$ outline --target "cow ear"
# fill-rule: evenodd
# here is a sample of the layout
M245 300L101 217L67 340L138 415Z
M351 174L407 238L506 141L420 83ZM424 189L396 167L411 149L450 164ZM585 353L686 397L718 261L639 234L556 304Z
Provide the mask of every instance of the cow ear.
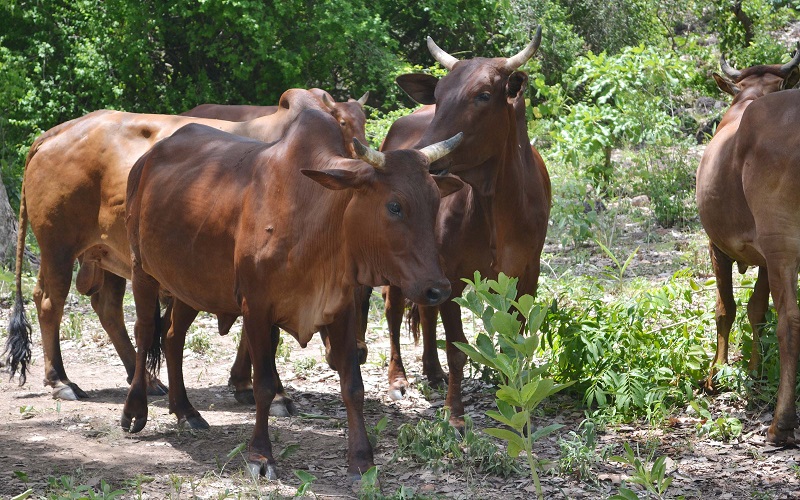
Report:
M320 171L307 169L302 169L301 173L328 189L335 190L339 190L351 188L356 188L363 184L363 179L356 173L352 171L339 169L329 169Z
M450 195L462 189L464 185L463 181L453 176L434 175L432 176L438 187L442 198Z
M507 84L507 96L511 99L515 99L524 89L526 85L528 78L527 74L523 72L519 71L514 71L509 77Z
M719 88L723 91L735 97L740 91L738 87L734 83L720 75L716 73L711 73L716 82Z
M413 73L398 76L396 79L397 84L402 88L411 99L420 104L427 105L436 103L434 93L439 78L425 74Z
M796 66L792 68L792 69L787 77L784 81L783 89L791 89L795 87L800 79L800 69Z

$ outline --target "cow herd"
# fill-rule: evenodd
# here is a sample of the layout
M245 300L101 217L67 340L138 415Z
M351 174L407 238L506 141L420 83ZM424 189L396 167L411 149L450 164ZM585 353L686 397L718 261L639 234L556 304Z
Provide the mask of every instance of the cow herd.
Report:
M408 387L398 341L406 300L415 302L424 344L423 373L433 384L446 383L452 425L463 425L462 379L466 358L453 342L466 342L459 306L450 299L464 291L463 277L508 275L519 277L519 294L535 294L551 204L551 184L543 159L528 141L524 92L529 76L518 69L534 55L541 41L541 27L529 45L511 58L456 59L427 38L432 56L449 72L441 79L422 74L402 75L396 81L422 108L394 122L378 151L365 146L363 105L368 97L337 103L323 90L286 90L277 106L230 106L205 104L175 117L100 110L51 128L34 141L26 160L21 199L15 299L7 346L8 364L23 384L31 358L31 329L23 310L21 263L28 224L40 245L41 261L34 296L42 338L45 379L55 398L78 399L88 395L67 377L60 352L59 330L76 260L81 264L75 280L77 291L88 296L127 371L130 386L121 417L122 428L138 433L147 423L147 394L169 394L169 411L195 429L209 426L187 397L181 370L185 334L200 310L216 314L223 335L241 315L244 332L230 378L237 400L256 404L256 421L246 457L252 472L277 478L268 430L268 415L293 415L297 410L283 388L274 361L281 329L305 346L317 331L326 345L328 364L339 373L348 426L348 475L354 479L374 465L363 417L364 391L359 364L365 360L366 303L372 287L382 286L391 340L387 393L394 399L402 398ZM714 75L721 89L735 96L705 153L697 174L697 199L701 220L708 233L717 289L718 364L727 362L727 339L735 315L731 281L732 265L759 267L757 285L747 310L755 336L764 317L771 289L778 310L781 376L777 407L767 438L777 443L792 441L797 422L794 394L800 339L800 315L795 294L800 261L800 157L795 123L800 119L800 90L789 90L800 78L800 49L789 63L735 70L722 60L723 76ZM136 311L135 350L125 328L122 304L127 279L131 279ZM444 328L449 376L442 370L436 350L437 314ZM166 360L169 389L155 376L162 351ZM750 367L759 362L755 348ZM705 386L713 390L713 372Z

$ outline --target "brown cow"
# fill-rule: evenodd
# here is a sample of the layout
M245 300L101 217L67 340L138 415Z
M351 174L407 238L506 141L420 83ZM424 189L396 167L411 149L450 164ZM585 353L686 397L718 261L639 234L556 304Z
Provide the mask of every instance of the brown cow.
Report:
M753 102L742 115L736 142L732 171L741 173L739 189L744 191L744 205L732 205L742 200L729 198L728 213L747 215L742 219L740 243L751 247L761 258L757 264L765 268L778 316L777 335L779 345L780 377L776 406L773 421L767 432L767 440L776 444L795 443L794 430L798 425L795 400L798 359L800 352L800 311L797 300L798 271L800 267L800 153L798 149L800 138L797 125L800 121L800 90L788 90L764 96ZM795 65L784 71L795 76L786 79L787 86L798 79L799 69ZM794 63L800 62L800 56L796 56Z
M414 301L434 305L449 297L450 286L441 269L434 244L433 228L440 197L461 188L462 183L453 177L431 178L427 166L457 145L461 135L424 149L381 153L367 149L358 153L364 161L350 159L341 145L339 127L329 114L311 110L303 112L282 140L272 146L198 125L184 127L149 151L132 168L128 182L127 225L133 257L133 291L136 304L137 365L120 423L135 433L144 427L147 417L145 366L156 328L159 285L169 289L176 300L165 345L170 385L170 411L194 426L208 426L187 400L180 373L183 339L198 310L206 310L226 319L242 315L253 366L257 415L248 457L252 470L277 478L268 433L268 411L274 395L282 389L276 376L273 337L277 326L291 333L304 347L318 329L326 333L340 378L342 395L348 414L348 473L358 476L374 464L363 420L363 386L357 357L354 292L355 286L395 283Z
M760 266L754 292L748 304L748 317L752 327L753 339L749 370L757 369L760 357L759 334L763 326L768 303L770 286L764 255L756 241L756 227L751 210L746 203L742 184L741 159L736 149L738 137L743 129L740 124L744 110L763 96L795 85L800 78L800 49L786 65L758 65L741 71L731 68L722 57L721 68L725 76L712 74L720 89L734 96L730 107L717 127L715 135L706 147L696 175L696 200L701 221L709 237L710 256L717 284L716 316L717 330L717 349L705 387L709 392L714 390L717 365L727 363L729 334L736 315L732 283L732 268L735 261L742 273L750 266Z
M8 341L9 363L13 374L20 367L20 382L24 383L30 355L30 326L25 318L21 292L21 255L24 248L25 231L29 221L41 249L41 264L34 297L38 312L44 353L45 384L53 387L54 398L75 399L88 396L67 378L60 353L59 328L76 258L80 258L82 265L75 282L79 291L92 296L92 303L124 364L129 378L133 376L135 365L135 352L125 328L122 306L126 278L130 276L130 250L123 219L127 176L134 162L156 142L188 123L200 122L216 128L265 141L277 140L302 109L326 109L318 98L306 90L292 89L281 95L281 110L273 115L242 123L177 116L138 114L101 110L54 127L37 138L28 153L22 190L17 258L17 298ZM152 390L163 393L164 387L154 378ZM250 384L249 368L246 377L238 382ZM247 391L248 387L237 387L237 391Z
M534 54L541 40L541 27L524 51L510 58L477 58L460 61L447 54L428 38L428 45L433 55L450 72L440 80L427 75L402 75L397 82L415 101L429 105L394 123L382 146L382 150L429 145L456 129L464 131L464 141L457 151L436 163L433 168L446 169L466 182L468 187L442 202L437 221L437 243L455 297L465 289L461 277L472 277L476 269L487 277L496 277L499 272L519 277L519 294L535 294L540 270L540 257L545 238L551 202L550 180L542 158L531 146L528 139L523 90L528 76L517 69ZM461 394L465 356L452 342L465 342L459 306L451 299L438 306L446 336L448 365L450 370L446 403L451 409L454 423L460 424L464 409ZM408 384L400 357L399 334L403 311L402 293L394 286L384 292L392 343L389 371L390 397L401 398ZM436 307L420 306L420 319L424 341L423 367L425 375L434 383L445 378L436 351Z
M321 103L330 110L331 115L338 121L343 130L342 133L351 155L355 155L352 146L352 138L357 138L362 142L366 142L365 133L365 116L363 110L369 96L369 91L357 100L349 99L345 102L335 102L330 94L324 90L317 88L311 88L310 92L319 98ZM188 111L181 113L181 116L190 116L240 122L246 121L273 114L278 110L278 106L229 105L213 104L201 104Z

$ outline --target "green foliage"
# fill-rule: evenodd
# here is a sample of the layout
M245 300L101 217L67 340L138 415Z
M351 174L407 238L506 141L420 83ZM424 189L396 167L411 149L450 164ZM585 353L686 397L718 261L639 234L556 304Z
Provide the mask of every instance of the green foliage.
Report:
M558 441L560 451L559 468L562 473L576 475L579 481L595 480L591 469L593 465L605 459L608 451L608 446L604 447L598 454L597 448L595 424L590 420L584 420L579 427L578 432L570 431L567 438L561 437Z
M634 170L639 180L634 188L648 195L656 222L663 227L683 226L698 217L695 199L695 173L697 165L689 153L687 143L676 143L668 146L652 145L644 148L642 152L636 156Z
M186 348L197 354L207 353L211 348L211 343L209 335L206 331L196 328L191 328L187 336L185 343Z
M666 456L660 456L648 468L648 464L653 458L653 453L648 456L646 460L642 460L638 453L638 446L636 454L628 443L624 443L624 455L610 457L612 461L628 465L634 469L629 482L642 486L649 493L659 499L663 498L666 491L672 482L672 478L666 477ZM610 500L628 500L634 498L640 498L633 491L624 487L621 487L618 495L610 497Z
M367 432L368 438L372 447L375 448L377 445L381 437L383 432L386 428L389 422L387 416L383 416L374 426L367 426Z
M590 0L562 0L562 4L570 14L569 18L576 30L589 45L592 51L614 53L621 51L626 47L638 45L645 42L654 41L658 35L664 36L664 27L659 24L658 14L663 5L647 0L612 0L601 2Z
M436 412L434 418L420 420L416 425L404 424L398 428L398 446L392 460L408 459L435 470L475 470L479 472L506 477L517 474L519 470L515 460L502 453L491 440L474 432L471 417L464 415L465 427L463 437L449 421L449 410L445 408Z
M556 380L576 381L575 390L582 394L585 404L598 407L598 417L615 421L628 421L643 417L655 422L664 418L670 407L692 400L695 381L704 378L708 358L705 331L714 328L713 306L708 303L698 304L696 292L701 288L690 279L677 275L663 286L646 291L636 290L631 297L608 297L601 283L592 280L584 288L567 284L565 290L557 291L542 325L543 351L552 361L550 369Z
M702 8L704 17L708 19L710 29L719 36L719 51L740 67L745 67L760 64L773 64L780 61L781 56L787 51L774 38L771 33L785 25L791 19L797 19L797 12L794 7L782 3L769 0L710 0L712 1L699 3L697 8Z
M48 498L63 500L110 500L122 497L128 493L124 490L114 489L105 480L101 480L97 490L88 485L82 484L73 476L63 475L61 476L48 478L48 487L47 485Z
M482 319L486 333L478 333L474 346L463 343L454 344L471 359L498 372L501 382L494 398L498 411L490 410L486 414L504 426L486 429L486 433L508 442L507 453L515 458L524 451L528 461L531 476L540 499L542 492L537 471L538 462L533 453L532 446L537 440L561 428L562 424L554 424L533 431L533 417L535 409L547 398L573 383L557 384L551 379L542 377L548 369L547 365L538 366L534 358L539 342L538 330L547 313L546 309L534 305L534 299L529 295L524 295L515 300L517 278L510 278L501 272L497 280L482 280L477 270L473 280L465 280L469 286L462 296L453 300Z
M588 53L576 61L565 77L574 96L563 95L559 90L547 86L538 80L534 83L540 95L564 99L537 109L543 116L554 121L549 130L554 149L550 154L576 169L582 169L593 183L602 187L608 183L613 173L610 155L611 148L626 145L650 144L675 138L680 129L676 113L684 104L686 82L694 77L695 70L693 62L681 59L678 55L652 47L642 45L626 48L616 55Z
M691 406L695 411L703 420L696 425L696 429L699 436L707 436L711 439L715 439L727 442L740 436L743 428L741 421L735 417L723 416L714 419L708 408L708 403L704 400L691 401Z
M301 483L298 487L296 492L293 498L303 497L309 494L313 494L311 487L313 482L317 480L316 476L302 470L295 470L294 474L300 479Z

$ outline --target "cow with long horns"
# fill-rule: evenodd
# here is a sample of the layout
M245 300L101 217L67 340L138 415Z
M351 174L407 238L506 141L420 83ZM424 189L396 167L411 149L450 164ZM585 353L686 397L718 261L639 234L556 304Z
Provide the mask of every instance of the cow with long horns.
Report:
M434 241L434 224L440 198L460 189L463 183L454 177L430 177L427 166L451 152L461 139L460 135L419 150L405 150L382 153L358 146L359 160L350 159L341 145L339 126L330 115L311 110L302 113L283 139L272 146L198 125L185 126L141 157L130 172L127 196L127 226L133 257L133 289L137 314L135 329L137 348L136 371L123 412L122 426L136 433L147 421L146 360L156 335L159 285L171 290L175 303L165 348L170 385L170 411L195 428L208 426L186 397L180 363L186 331L200 309L228 319L241 315L253 364L256 421L247 459L253 471L276 478L275 465L268 433L268 413L273 397L282 390L275 367L274 328L285 329L304 347L316 331L325 331L331 350L330 357L340 376L342 395L348 414L348 473L358 476L374 464L363 420L363 389L356 346L354 287L396 283L411 300L433 306L448 298L451 285L442 272Z
M528 74L518 70L536 51L541 41L541 26L530 43L519 53L509 58L478 58L459 60L444 51L428 38L429 51L449 72L440 80L429 75L414 74L398 76L397 82L414 100L426 106L394 123L381 148L385 151L409 147L420 148L440 140L457 130L464 131L464 140L458 150L430 166L435 170L446 170L468 183L465 189L443 201L437 219L437 244L455 297L464 290L463 277L472 277L477 269L484 277L496 277L500 272L519 277L519 294L535 294L540 270L540 257L546 234L551 202L550 180L542 158L530 144L527 134L524 91ZM459 306L450 299L437 307L419 305L419 318L424 340L423 371L432 383L448 382L446 403L451 409L454 424L460 425L464 409L461 391L465 356L453 343L465 341ZM401 398L408 385L400 354L399 337L403 311L403 294L396 286L383 290L392 340L389 369L390 397ZM436 349L436 312L441 315L446 337L449 378L444 375Z
M717 348L705 386L707 390L714 391L718 364L727 364L729 334L736 315L736 305L733 293L732 272L734 262L742 273L750 266L759 266L754 292L747 307L753 338L749 368L752 372L757 368L760 360L759 334L764 325L772 278L769 273L764 249L759 239L758 221L754 219L753 207L749 206L745 191L747 187L743 182L743 152L739 145L743 134L765 133L781 127L795 128L793 123L780 125L769 117L758 123L752 119L744 121L745 110L765 96L794 86L800 79L800 43L794 57L784 65L757 65L740 71L730 66L723 57L719 64L724 75L712 74L720 89L733 96L733 101L718 125L714 136L705 149L696 175L696 197L700 219L709 237L710 256L717 286L716 310ZM768 196L760 200L760 204L777 205L784 206L784 199ZM764 170L764 179L755 182L771 183L776 173ZM777 146L773 155L790 154ZM781 362L783 368L785 355L781 350Z

